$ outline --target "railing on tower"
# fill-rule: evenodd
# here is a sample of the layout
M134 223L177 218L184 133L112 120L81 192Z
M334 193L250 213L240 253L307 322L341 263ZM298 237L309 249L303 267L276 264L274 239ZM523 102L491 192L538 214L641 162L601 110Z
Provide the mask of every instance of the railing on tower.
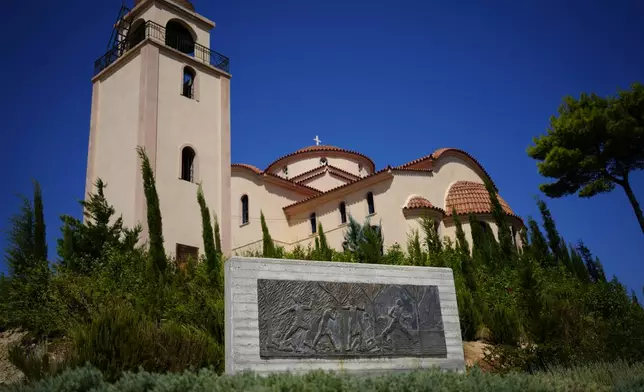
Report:
M96 75L105 69L132 48L145 39L153 39L182 52L223 71L229 72L229 58L204 46L178 36L167 35L165 27L151 21L148 21L134 29L130 29L130 33L125 38L114 44L105 54L95 61L94 70L94 75Z

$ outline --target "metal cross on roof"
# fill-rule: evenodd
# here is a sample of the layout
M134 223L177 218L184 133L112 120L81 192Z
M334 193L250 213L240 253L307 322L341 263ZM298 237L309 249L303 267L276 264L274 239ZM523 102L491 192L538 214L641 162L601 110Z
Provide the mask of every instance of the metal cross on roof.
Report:
M313 140L315 141L317 146L319 146L321 142L321 141L317 135L316 136Z

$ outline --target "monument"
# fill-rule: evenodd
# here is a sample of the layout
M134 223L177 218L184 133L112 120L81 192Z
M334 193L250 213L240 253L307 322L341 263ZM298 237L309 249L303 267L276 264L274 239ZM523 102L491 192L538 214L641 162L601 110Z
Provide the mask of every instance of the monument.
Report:
M447 268L417 267L234 257L227 261L225 269L226 291L226 372L230 374L244 370L266 373L283 371L304 372L318 369L323 370L362 372L410 370L435 366L451 370L463 370L464 362L457 305L452 271Z

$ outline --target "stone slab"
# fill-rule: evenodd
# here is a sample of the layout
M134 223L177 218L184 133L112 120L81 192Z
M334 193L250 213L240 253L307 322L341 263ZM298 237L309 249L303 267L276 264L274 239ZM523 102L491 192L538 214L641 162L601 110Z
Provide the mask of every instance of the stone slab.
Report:
M417 267L237 257L232 257L225 264L226 372L230 374L245 370L263 373L286 371L299 373L314 370L326 370L360 372L402 371L435 366L452 370L463 370L464 360L452 270L445 268Z

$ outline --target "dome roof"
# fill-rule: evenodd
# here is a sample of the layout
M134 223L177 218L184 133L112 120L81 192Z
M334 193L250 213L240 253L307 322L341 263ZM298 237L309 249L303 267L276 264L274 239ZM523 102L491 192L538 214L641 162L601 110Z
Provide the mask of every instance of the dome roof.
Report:
M335 153L343 155L353 155L354 157L367 162L370 168L372 173L375 172L375 163L368 156L352 150L347 150L339 147L327 145L314 145L302 148L292 153L282 156L268 165L265 171L270 171L283 162L283 161L299 155L317 155L316 153L326 152Z
M442 209L434 206L430 201L423 197L419 196L413 196L409 198L409 199L404 209L433 209L442 211Z
M458 215L463 215L471 213L476 214L491 213L492 209L489 194L484 184L467 181L458 181L450 187L447 195L445 205L447 214L451 215L454 209ZM504 212L509 215L516 216L510 207L502 197L497 193L498 199Z

